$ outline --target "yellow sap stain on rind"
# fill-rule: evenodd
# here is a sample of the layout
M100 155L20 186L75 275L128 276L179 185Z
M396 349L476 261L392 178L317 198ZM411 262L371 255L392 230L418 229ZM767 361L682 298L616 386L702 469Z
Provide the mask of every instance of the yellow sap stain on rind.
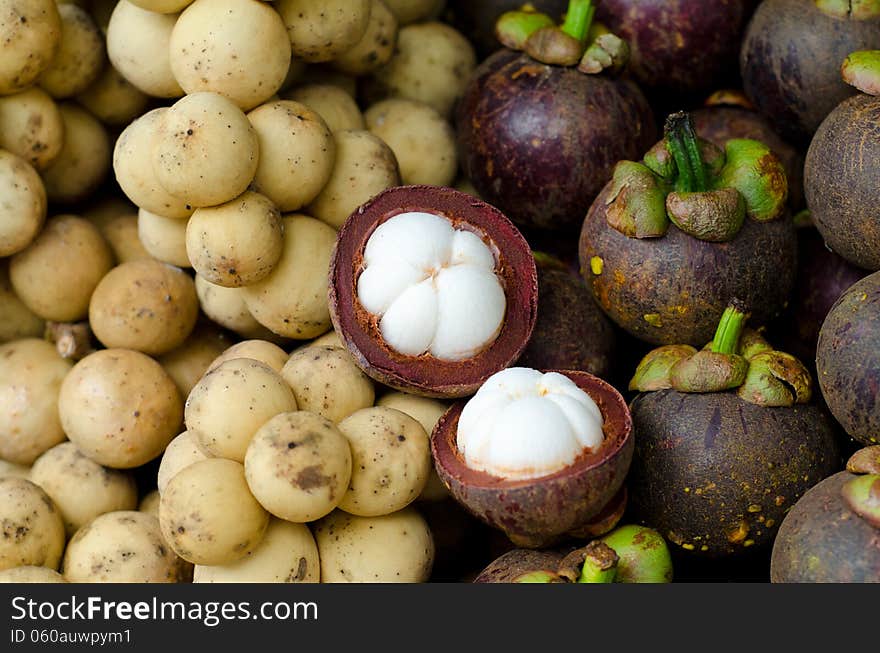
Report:
M602 274L604 266L604 260L599 256L593 256L590 260L590 268L593 274L597 276Z

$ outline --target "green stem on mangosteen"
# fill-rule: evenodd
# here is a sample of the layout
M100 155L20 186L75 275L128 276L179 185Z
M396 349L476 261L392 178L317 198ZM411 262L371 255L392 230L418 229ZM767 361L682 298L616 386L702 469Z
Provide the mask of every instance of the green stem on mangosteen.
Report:
M568 9L563 23L561 27L562 31L576 39L585 44L595 12L595 6L592 0L569 0Z
M496 20L495 31L496 37L503 46L515 50L523 50L526 41L534 32L546 27L552 27L556 24L550 16L536 11L523 9L521 10L505 12Z
M739 340L744 326L748 316L739 306L738 302L735 301L730 303L724 312L721 318L712 342L711 351L724 354L736 354L738 350Z
M672 114L667 118L664 129L668 149L674 160L678 171L678 178L676 182L676 189L680 192L702 192L708 190L709 186L706 168L700 152L700 148L690 115L686 112L678 112Z
M581 573L576 583L583 584L606 584L613 583L616 576L617 568L616 563L611 567L606 567L601 563L587 557L581 569Z

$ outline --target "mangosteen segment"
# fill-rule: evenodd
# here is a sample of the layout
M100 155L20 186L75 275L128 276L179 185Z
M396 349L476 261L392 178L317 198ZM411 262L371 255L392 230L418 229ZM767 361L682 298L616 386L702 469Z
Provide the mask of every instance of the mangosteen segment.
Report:
M577 371L557 371L590 396L601 416L602 441L596 447L583 446L573 462L549 474L533 478L505 478L470 466L458 445L459 424L466 404L462 402L455 403L440 420L432 435L432 453L439 476L456 500L484 522L503 531L518 545L532 548L544 546L597 516L622 488L632 456L631 420L628 407L622 396L611 385L588 373ZM528 424L532 428L538 428L538 424ZM574 403L564 399L567 406ZM582 410L572 406L571 411Z
M459 397L472 394L490 375L513 364L528 343L537 317L537 272L530 248L520 233L500 211L476 198L450 188L429 186L402 186L383 191L353 213L340 230L330 264L329 304L334 327L360 367L371 377L394 388L426 396Z
M867 50L855 52L847 56L841 68L841 73L844 81L864 93L874 96L880 95L880 50Z
M456 436L456 446L468 467L503 479L520 480L533 479L551 474L571 465L585 450L592 452L600 447L604 439L602 414L593 399L569 378L559 373L542 373L533 369L517 367L506 369L490 377L465 405L459 419Z

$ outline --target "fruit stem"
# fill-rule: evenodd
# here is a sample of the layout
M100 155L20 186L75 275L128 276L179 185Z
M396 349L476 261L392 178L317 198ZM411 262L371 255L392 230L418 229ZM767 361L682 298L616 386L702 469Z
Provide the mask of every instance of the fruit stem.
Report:
M739 302L733 300L725 310L720 320L712 343L711 350L716 353L729 354L736 354L738 347L740 336L748 316L740 307Z
M664 131L668 148L675 161L679 174L675 189L681 192L700 192L708 190L708 182L706 168L701 156L699 144L690 114L686 112L678 112L670 115L666 120Z
M584 548L584 560L577 583L592 584L608 584L614 582L616 575L619 558L612 548L602 542L593 541Z
M565 19L561 29L566 33L582 43L585 43L595 12L595 7L592 0L569 0L568 10L565 16Z

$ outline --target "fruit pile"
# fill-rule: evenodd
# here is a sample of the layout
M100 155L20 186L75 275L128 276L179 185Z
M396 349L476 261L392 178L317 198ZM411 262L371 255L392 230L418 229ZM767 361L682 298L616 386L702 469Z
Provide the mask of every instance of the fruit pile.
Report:
M0 0L0 582L479 582L578 583L699 581L880 582L880 6L856 0L488 0Z

